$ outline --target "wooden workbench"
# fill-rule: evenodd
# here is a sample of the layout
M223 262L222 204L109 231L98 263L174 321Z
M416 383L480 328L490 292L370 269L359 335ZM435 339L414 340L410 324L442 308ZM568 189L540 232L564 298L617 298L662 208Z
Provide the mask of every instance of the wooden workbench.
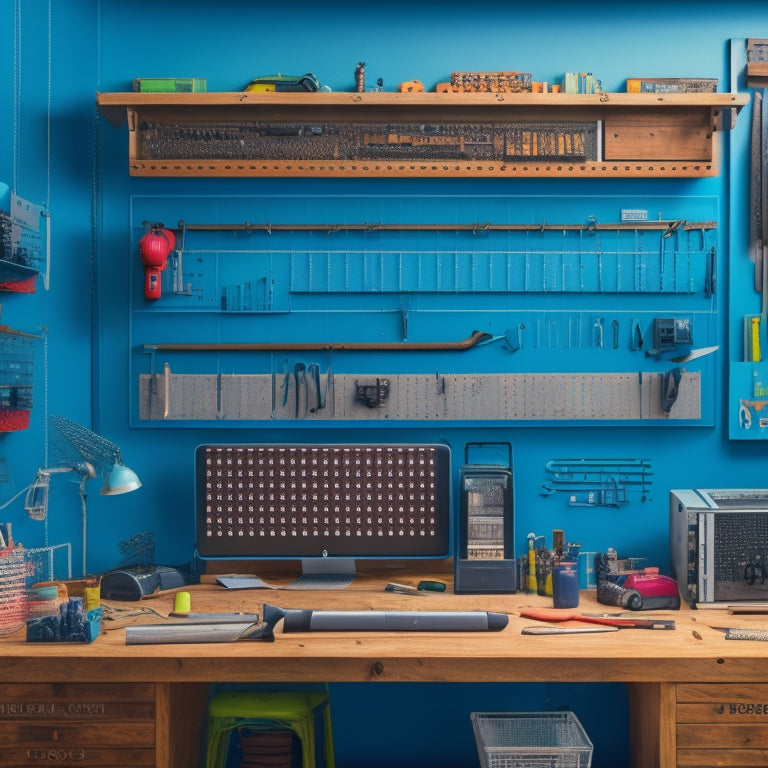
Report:
M751 641L730 641L710 626L765 626L760 617L735 617L721 610L679 610L646 614L676 620L674 631L625 629L614 632L540 637L520 634L522 627L537 623L517 615L521 606L551 607L551 598L522 594L494 596L455 595L450 591L418 596L384 592L386 581L414 584L420 578L445 578L445 574L420 573L417 578L396 570L359 576L348 589L319 591L225 590L212 582L189 588L193 611L240 611L261 613L264 601L285 608L353 610L483 610L509 613L509 625L500 632L458 633L281 633L279 624L274 642L254 641L214 644L125 645L126 625L164 622L174 603L171 593L136 603L107 603L101 634L92 644L25 643L24 631L0 638L0 703L0 746L13 745L2 765L36 765L40 733L17 742L22 724L51 723L50 733L60 751L68 747L52 701L78 699L83 716L119 720L121 709L133 702L153 703L153 733L141 755L135 754L140 740L127 724L124 742L113 744L113 752L131 745L131 764L175 768L196 765L199 743L195 738L180 740L167 737L191 717L202 723L210 684L232 682L554 682L627 682L633 726L633 768L705 765L767 765L768 757L768 644ZM597 603L592 591L581 593L581 612L611 612ZM71 736L73 746L89 755L83 728ZM101 765L105 744L99 743L101 755L78 759L80 765ZM126 711L125 720L137 728L140 721Z

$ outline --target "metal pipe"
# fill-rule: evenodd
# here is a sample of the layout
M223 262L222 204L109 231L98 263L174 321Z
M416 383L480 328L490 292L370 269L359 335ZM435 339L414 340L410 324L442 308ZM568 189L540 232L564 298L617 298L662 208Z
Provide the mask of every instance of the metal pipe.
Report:
M262 231L268 234L280 231L325 231L330 233L340 231L468 231L476 233L494 231L560 231L564 230L583 231L656 230L713 230L717 228L717 221L690 222L686 220L659 220L604 223L594 221L584 224L555 224L546 222L527 224L476 222L464 224L445 224L435 223L409 224L365 223L340 224L298 223L286 223L278 224L270 222L260 223L245 222L238 224L190 224L182 219L175 228L185 231L234 231L249 232ZM144 226L151 226L151 222L143 222Z
M394 351L425 351L464 350L474 347L479 343L493 338L491 334L475 330L470 336L459 341L447 342L266 342L244 343L190 343L144 344L143 349L148 352L161 351L216 352L293 351L331 350Z

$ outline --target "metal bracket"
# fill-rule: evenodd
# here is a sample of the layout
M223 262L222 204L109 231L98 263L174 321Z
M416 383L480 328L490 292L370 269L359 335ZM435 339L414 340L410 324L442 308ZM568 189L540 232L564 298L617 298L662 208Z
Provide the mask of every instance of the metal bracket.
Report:
M355 381L355 399L363 402L369 408L379 408L389 398L390 390L390 381L387 379L381 379L377 378L375 384L359 384Z

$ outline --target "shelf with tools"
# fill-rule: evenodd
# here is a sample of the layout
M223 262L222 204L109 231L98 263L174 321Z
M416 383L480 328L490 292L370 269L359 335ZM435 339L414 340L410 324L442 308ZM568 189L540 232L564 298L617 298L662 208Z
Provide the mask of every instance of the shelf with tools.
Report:
M98 110L116 127L127 122L129 175L153 177L420 177L469 178L566 177L651 178L716 176L719 172L719 133L732 127L750 96L738 93L602 93L585 95L526 93L324 93L215 92L209 93L97 93Z

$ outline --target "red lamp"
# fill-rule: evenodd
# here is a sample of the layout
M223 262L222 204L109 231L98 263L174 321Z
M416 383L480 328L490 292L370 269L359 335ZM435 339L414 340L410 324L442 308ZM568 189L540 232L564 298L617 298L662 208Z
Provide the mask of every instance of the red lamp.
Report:
M152 300L160 298L162 293L161 282L161 273L166 269L168 256L175 247L175 235L161 224L152 226L142 237L139 243L141 260L144 267L144 293L146 298Z

